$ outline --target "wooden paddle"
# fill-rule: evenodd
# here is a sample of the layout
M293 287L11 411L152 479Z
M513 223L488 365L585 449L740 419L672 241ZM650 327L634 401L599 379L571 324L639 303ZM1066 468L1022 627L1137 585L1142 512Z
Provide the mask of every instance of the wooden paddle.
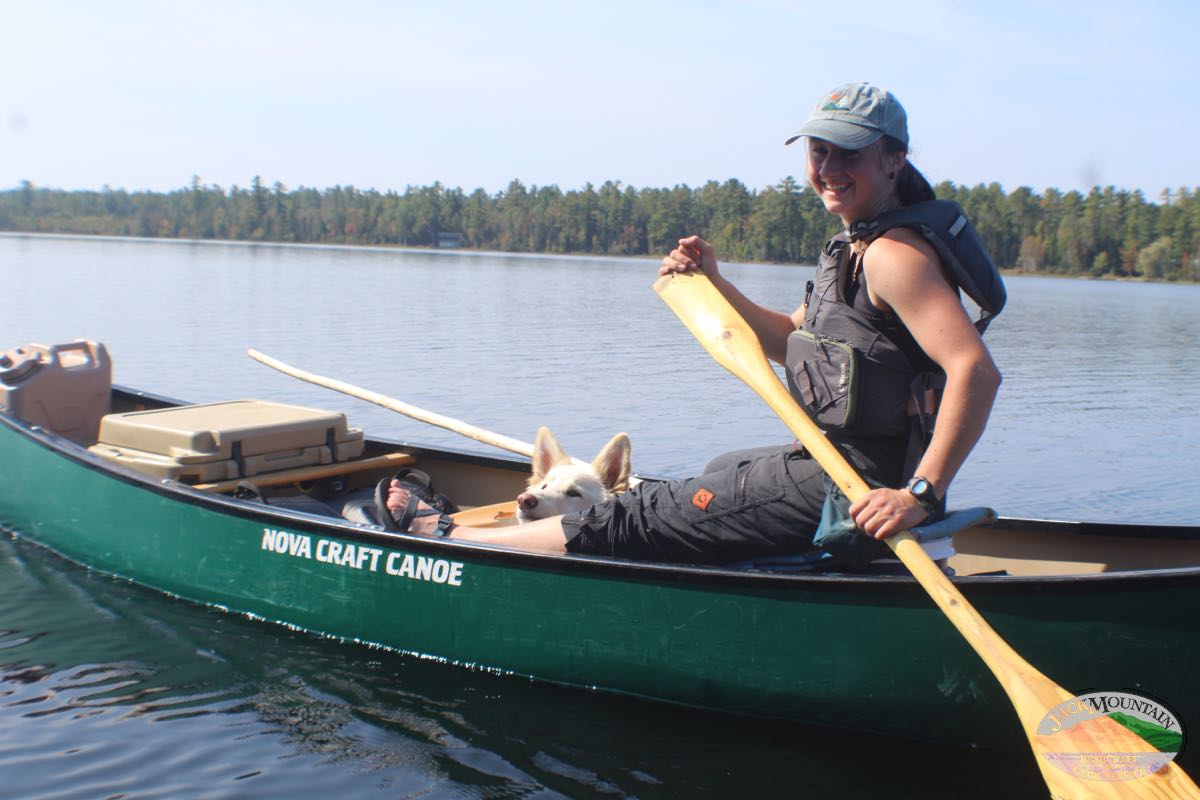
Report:
M1158 771L1134 780L1112 782L1082 779L1053 764L1053 759L1069 760L1073 754L1156 753L1155 748L1123 726L1103 715L1049 736L1037 733L1039 724L1049 711L1073 696L1031 666L990 627L906 530L886 540L907 568L996 676L1017 712L1052 797L1074 800L1089 798L1200 798L1200 790L1175 762ZM841 453L791 397L767 361L756 334L702 272L673 273L656 280L654 289L716 360L760 395L853 502L870 490Z
M248 349L247 354L252 358L287 375L367 401L426 423L447 429L476 441L525 456L532 459L534 451L533 445L473 425L456 419L422 409L376 392L337 380L301 370L253 349ZM572 457L572 463L582 466L589 466L586 462Z

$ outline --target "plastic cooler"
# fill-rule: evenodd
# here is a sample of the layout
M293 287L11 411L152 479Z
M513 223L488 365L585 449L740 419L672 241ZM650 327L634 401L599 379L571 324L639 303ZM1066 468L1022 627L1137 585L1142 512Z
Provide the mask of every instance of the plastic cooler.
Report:
M364 446L362 430L348 427L345 416L340 413L249 399L106 415L100 423L99 442L88 449L96 455L150 476L190 483L210 482L249 477L264 473L347 460L361 456Z

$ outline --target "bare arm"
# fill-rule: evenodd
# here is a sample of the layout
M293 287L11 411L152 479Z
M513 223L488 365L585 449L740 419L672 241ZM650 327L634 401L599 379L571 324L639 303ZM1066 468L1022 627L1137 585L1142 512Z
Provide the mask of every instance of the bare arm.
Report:
M769 358L783 364L786 354L788 336L799 327L803 319L799 309L791 315L763 307L752 301L720 274L714 250L709 243L696 235L679 240L679 246L663 259L659 274L664 275L674 272L686 272L698 269L708 276L714 285L748 323L757 336L764 351Z
M942 275L938 259L930 246L914 232L895 229L871 244L864 265L871 301L881 308L894 310L921 348L946 374L946 384L932 441L914 473L931 481L939 497L944 496L950 484L984 430L1002 378L957 295ZM873 491L850 508L857 525L863 530L881 539L920 522L926 515L910 492L884 489Z

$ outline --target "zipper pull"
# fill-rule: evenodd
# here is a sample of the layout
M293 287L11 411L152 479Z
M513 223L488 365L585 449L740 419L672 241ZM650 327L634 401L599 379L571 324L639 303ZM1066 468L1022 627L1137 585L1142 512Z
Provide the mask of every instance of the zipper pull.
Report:
M799 330L808 319L809 303L814 287L814 281L808 280L806 284L804 299L800 309L799 317L801 321L797 324L793 318L793 322Z

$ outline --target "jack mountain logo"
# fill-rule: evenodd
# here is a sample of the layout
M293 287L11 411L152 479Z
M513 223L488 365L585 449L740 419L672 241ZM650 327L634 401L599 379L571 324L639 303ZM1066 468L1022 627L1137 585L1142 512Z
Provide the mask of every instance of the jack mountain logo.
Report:
M1091 692L1071 698L1051 708L1036 728L1039 735L1052 736L1101 717L1114 721L1137 735L1155 750L1147 752L1053 752L1044 754L1055 766L1072 775L1087 780L1111 782L1133 780L1160 770L1176 758L1183 749L1185 735L1179 718L1161 703L1146 696L1129 692Z
M820 110L827 111L849 110L849 102L846 96L838 94L832 94L827 102Z

